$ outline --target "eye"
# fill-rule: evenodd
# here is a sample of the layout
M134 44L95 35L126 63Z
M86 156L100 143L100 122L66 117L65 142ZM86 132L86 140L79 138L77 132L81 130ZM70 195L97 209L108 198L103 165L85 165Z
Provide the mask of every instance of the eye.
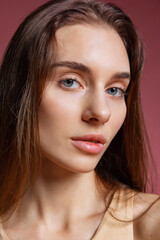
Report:
M106 92L111 95L114 96L120 97L125 95L125 91L122 89L115 87L114 87L107 89Z
M60 81L60 85L61 85L65 88L71 89L75 89L80 87L80 85L77 81L76 79L68 78Z

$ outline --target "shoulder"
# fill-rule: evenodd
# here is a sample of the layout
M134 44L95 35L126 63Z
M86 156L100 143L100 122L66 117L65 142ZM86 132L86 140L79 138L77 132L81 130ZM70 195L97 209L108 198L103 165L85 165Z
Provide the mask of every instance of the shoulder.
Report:
M135 239L138 240L160 240L160 196L152 194L142 193L136 193L134 196L133 201L133 205L134 223L134 231Z

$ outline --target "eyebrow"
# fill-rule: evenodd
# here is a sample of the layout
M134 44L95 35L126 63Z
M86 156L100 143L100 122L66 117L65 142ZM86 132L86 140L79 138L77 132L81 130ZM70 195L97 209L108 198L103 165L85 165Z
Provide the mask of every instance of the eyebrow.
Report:
M119 72L115 74L112 76L112 79L126 79L130 80L131 76L129 72Z
M61 62L57 62L53 64L53 68L58 67L67 67L72 69L79 70L86 73L90 74L91 72L91 70L85 65L84 64L72 61L59 61ZM112 79L126 79L130 80L130 76L131 77L129 72L119 72L115 73L112 77Z
M91 73L91 70L85 65L81 63L70 61L61 61L63 62L58 62L54 64L53 63L53 67L67 67L72 69L79 70L86 73Z

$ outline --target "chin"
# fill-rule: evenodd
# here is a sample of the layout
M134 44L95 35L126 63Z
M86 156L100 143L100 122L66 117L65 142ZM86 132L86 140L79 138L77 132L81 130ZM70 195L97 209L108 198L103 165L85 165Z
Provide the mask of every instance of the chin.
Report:
M85 161L79 162L77 160L77 164L75 165L74 163L73 165L71 164L67 165L69 164L65 165L67 164L61 165L63 164L58 164L58 166L62 169L64 169L70 172L75 173L88 173L92 171L96 168L97 163L95 164L93 160L92 163L86 161L84 162Z
M96 167L100 159L101 158L93 157L95 156L77 157L78 156L67 159L69 158L63 159L56 159L51 156L49 156L45 154L43 157L42 161L43 163L43 168L45 168L45 171L51 172L57 174L61 172L65 172L76 173L88 173L94 170Z
M84 167L83 168L71 169L68 171L75 173L88 173L94 171L95 167L94 168L88 167L89 168L85 167L87 168Z

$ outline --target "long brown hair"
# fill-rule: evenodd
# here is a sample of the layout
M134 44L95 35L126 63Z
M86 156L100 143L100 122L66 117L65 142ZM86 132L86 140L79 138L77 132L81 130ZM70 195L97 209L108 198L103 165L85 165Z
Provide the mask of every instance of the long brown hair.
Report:
M56 44L55 33L57 29L65 25L69 25L79 23L106 25L114 29L120 36L126 48L130 62L131 76L131 80L126 99L127 111L127 115L124 123L97 166L95 170L99 178L102 182L117 186L120 184L124 184L133 189L140 191L145 190L146 176L146 171L144 161L145 150L144 137L144 126L140 102L139 85L140 77L143 64L143 50L141 41L131 21L123 11L113 4L99 2L88 0L55 0L48 2L33 12L25 19L16 32L10 42L2 62L0 72L0 167L1 171L0 176L0 217L10 209L15 207L22 195L33 182L39 172L41 159L39 147L38 120L38 111L42 93L48 76L51 72L51 67L55 58Z

